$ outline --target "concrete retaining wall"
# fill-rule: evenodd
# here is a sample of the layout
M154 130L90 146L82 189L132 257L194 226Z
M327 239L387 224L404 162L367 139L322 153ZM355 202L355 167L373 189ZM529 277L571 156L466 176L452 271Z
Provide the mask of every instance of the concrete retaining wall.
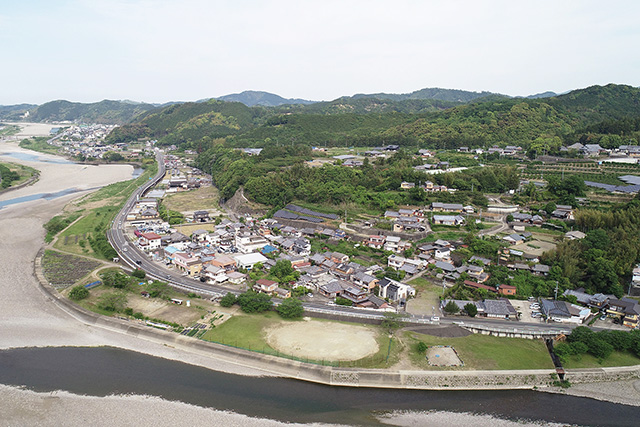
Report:
M446 370L438 371L416 371L340 368L311 364L248 351L196 339L146 326L136 321L128 321L99 315L76 305L62 296L47 282L42 273L41 263L42 249L34 263L34 273L42 290L47 295L47 299L80 321L86 324L118 332L142 339L169 345L182 350L206 354L214 358L264 371L281 376L327 385L361 387L414 389L526 389L550 386L557 378L556 370L480 371ZM626 368L609 368L567 371L567 379L573 382L612 381L619 379L640 378L640 365Z

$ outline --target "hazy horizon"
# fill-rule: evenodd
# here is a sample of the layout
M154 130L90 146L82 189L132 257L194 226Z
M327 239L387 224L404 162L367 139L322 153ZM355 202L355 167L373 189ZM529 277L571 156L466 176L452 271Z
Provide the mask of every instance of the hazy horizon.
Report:
M37 104L59 99L77 102L97 102L104 99L156 103L192 101L251 90L316 101L330 100L359 93L407 93L433 87L481 92L486 91L513 96L526 96L548 91L560 93L579 88L612 83L640 86L640 58L632 53L640 43L640 28L635 22L640 13L640 3L629 1L611 2L582 1L521 3L501 0L440 2L405 0L393 1L273 1L73 0L52 2L36 0L21 2L5 2L0 10L0 37L4 50L4 66L0 70L0 80L3 84L0 105Z

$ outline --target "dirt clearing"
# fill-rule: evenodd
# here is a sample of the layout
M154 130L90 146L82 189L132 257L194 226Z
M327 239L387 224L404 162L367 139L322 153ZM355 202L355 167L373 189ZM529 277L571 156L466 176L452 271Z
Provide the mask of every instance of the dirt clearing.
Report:
M289 355L318 360L341 361L348 361L361 359L377 352L379 348L376 338L378 332L368 327L353 325L347 325L310 320L300 322L281 324L266 331L266 340L271 347Z
M454 348L449 346L434 346L428 348L426 354L427 359L430 365L435 366L463 366L464 364L458 356Z

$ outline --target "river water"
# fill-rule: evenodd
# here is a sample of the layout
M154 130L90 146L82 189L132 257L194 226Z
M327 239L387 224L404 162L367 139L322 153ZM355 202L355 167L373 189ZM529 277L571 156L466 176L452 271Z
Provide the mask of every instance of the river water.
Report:
M244 414L255 417L302 423L318 422L369 425L379 424L374 414L393 410L427 411L431 410L485 414L512 420L537 420L567 424L626 426L638 426L639 408L583 398L524 390L466 391L433 391L332 387L288 379L268 377L261 378L240 376L213 371L195 366L110 347L58 347L13 349L0 351L0 384L24 386L35 391L44 392L63 390L78 394L100 396L115 394L133 394L158 396L165 399Z

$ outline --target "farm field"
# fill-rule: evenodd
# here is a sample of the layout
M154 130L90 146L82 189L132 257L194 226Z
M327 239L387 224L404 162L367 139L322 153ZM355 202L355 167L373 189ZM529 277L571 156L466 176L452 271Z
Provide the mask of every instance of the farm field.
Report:
M42 260L43 272L46 279L54 286L60 288L72 285L100 266L100 262L67 254L63 254L52 250L46 250Z
M212 186L207 186L198 189L168 194L164 197L162 204L168 209L184 213L192 213L199 210L206 210L216 215L219 215L218 201L219 203L219 193L218 189Z

